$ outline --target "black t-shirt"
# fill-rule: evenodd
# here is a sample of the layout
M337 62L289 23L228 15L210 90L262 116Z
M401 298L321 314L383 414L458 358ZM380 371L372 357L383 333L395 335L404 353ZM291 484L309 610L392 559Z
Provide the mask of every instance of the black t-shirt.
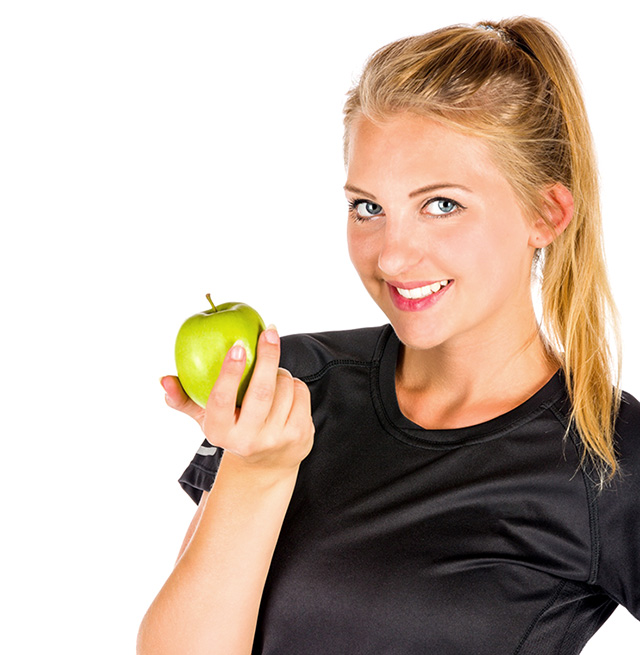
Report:
M578 654L619 603L640 619L640 404L625 393L617 427L621 476L599 493L593 478L580 465L578 436L566 433L568 400L561 372L529 399L508 413L475 426L444 430L424 430L400 412L395 393L395 371L399 342L391 326L283 338L281 364L310 386L316 435L312 452L301 464L298 480L280 535L263 596L254 649L262 655L504 655ZM179 481L195 501L212 485L222 452L205 443Z

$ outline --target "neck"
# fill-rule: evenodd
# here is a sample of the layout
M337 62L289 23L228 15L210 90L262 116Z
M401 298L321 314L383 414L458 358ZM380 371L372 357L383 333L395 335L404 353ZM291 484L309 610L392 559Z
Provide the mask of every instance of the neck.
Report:
M510 331L503 333L494 332L481 342L448 344L426 350L419 350L401 346L396 376L396 385L399 404L402 410L410 419L426 428L450 428L467 426L488 420L518 406L543 386L559 368L559 362L550 355L540 334L534 316L532 321L517 333Z

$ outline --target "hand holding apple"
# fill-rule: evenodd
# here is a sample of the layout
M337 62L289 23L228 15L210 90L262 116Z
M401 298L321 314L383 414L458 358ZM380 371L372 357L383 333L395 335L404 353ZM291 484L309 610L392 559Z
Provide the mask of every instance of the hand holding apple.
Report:
M175 358L178 377L187 395L201 407L205 407L212 388L218 376L227 353L237 341L241 342L246 352L246 366L238 389L237 406L241 404L254 368L258 338L266 326L259 314L248 305L241 303L227 303L215 306L207 293L211 308L190 317L182 325L177 336L175 346Z
M255 367L241 407L237 407L236 400L241 379L246 373L247 352L242 343L233 345L223 359L218 377L203 408L187 395L177 376L165 376L161 378L167 405L188 415L197 421L210 444L223 448L227 465L246 472L255 480L259 477L270 483L294 471L313 445L314 427L311 412L311 401L309 389L303 381L292 377L291 373L280 367L280 339L274 326L270 326L260 333L255 351Z

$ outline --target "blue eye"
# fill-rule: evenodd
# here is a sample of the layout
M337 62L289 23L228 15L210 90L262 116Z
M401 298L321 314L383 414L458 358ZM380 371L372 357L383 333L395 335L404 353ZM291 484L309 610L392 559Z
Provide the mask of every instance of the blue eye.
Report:
M447 198L437 198L430 201L426 206L427 212L430 214L438 216L447 215L453 213L461 207L457 202Z
M379 204L364 200L354 200L349 203L351 211L355 212L355 216L357 220L375 218L383 213L383 209Z

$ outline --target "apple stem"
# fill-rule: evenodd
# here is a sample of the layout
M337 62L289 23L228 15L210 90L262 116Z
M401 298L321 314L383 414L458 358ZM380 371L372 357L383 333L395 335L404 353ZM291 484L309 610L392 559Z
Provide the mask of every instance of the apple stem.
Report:
M212 308L214 312L217 312L217 308L216 307L212 301L209 292L208 294L207 292L206 297L210 303Z

